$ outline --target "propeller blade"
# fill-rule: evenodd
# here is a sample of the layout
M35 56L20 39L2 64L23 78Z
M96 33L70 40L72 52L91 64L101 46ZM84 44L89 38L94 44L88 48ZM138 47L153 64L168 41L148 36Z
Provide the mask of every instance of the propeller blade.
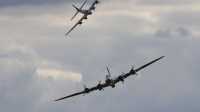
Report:
M85 87L87 86L83 85L85 89L87 88ZM85 92L84 91L83 96L85 96Z
M124 71L122 74L123 78L124 76Z
M123 71L122 75L123 81L124 79L124 73Z

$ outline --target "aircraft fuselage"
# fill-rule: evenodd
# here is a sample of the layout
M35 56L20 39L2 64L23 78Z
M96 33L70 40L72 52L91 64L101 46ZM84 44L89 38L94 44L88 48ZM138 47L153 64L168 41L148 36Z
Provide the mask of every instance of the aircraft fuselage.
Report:
M113 79L108 75L106 75L106 79L105 82L111 86L113 89L115 86L115 84Z
M87 10L78 10L79 12L87 15L91 15L93 13L91 11Z

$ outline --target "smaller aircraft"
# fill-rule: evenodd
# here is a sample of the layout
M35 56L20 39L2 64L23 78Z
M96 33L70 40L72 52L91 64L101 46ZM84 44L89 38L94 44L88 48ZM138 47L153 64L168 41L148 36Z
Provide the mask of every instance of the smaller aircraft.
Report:
M68 35L79 23L81 25L83 23L82 20L87 19L87 16L92 14L92 10L95 10L95 5L96 5L100 2L98 0L94 0L94 1L91 6L90 6L88 10L82 10L83 7L87 1L88 0L86 0L80 8L75 7L77 6L72 5L77 11L74 16L73 16L71 20L80 12L80 13L84 14L80 20L73 26L65 36Z
M149 63L142 66L136 69L135 70L133 65L132 68L130 71L131 72L125 73L127 74L121 73L123 74L115 78L112 78L109 70L107 66L108 75L106 75L105 83L101 84L101 80L100 80L98 85L94 87L90 88L88 88L84 85L85 90L84 88L84 90L79 92L65 97L55 100L56 101L62 100L70 97L76 96L81 94L85 95L83 94L87 94L95 90L99 90L99 91L103 90L104 92L104 89L103 88L111 86L113 88L115 88L115 84L121 81L123 82L121 83L124 83L124 79L132 75L139 75L135 72L137 72L148 66L157 61L163 58L164 56L161 57L153 61L149 62Z

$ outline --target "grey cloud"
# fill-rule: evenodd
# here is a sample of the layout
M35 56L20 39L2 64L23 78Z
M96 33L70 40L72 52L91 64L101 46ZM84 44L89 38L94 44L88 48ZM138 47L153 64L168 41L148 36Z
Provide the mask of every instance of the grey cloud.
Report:
M191 35L191 31L185 28L180 27L176 29L178 30L177 31L181 36L186 37Z
M147 0L149 1L141 0L136 0L136 4L137 3L141 5L182 5L180 4L184 5L182 4L188 4L199 3L199 1L197 0L190 0L192 1L186 0L169 0L165 1L155 0Z
M57 10L51 13L44 7L43 13L31 13L21 17L9 13L6 25L2 19L0 24L4 24L0 29L2 29L0 45L0 68L1 72L0 77L0 111L41 112L56 112L54 111L64 112L68 111L73 112L81 111L86 112L91 112L114 111L118 112L125 111L156 112L199 111L200 96L199 98L200 93L199 89L200 85L199 68L199 38L194 38L193 35L188 33L191 31L190 26L181 22L185 25L173 24L167 25L171 20L167 22L162 19L154 24L142 18L142 19L135 16L118 15L118 16L110 14L104 16L105 12L100 7L81 27L77 27L67 38L63 35L72 27L68 24L64 26L65 22L77 22L75 21L70 21L71 15L63 16L64 13L70 13L70 11ZM114 77L130 71L132 64L137 68L163 55L166 57L161 60L139 72L140 77L132 76L125 80L125 84L118 83L115 89L110 88L106 88L104 92L96 91L84 96L79 96L57 102L54 102L55 99L83 90L83 83L88 87L97 86L99 79L103 82L107 73L106 66L108 66L113 77ZM51 77L38 77L35 72L37 68L43 66L49 68L54 67L65 70L71 70L83 73L83 81L79 83L75 83L68 80L53 81ZM159 32L161 36L173 36L175 31L178 38L166 39L153 38L155 32L147 33L144 28L152 28L151 26ZM56 63L49 63L45 66L39 64L44 60L50 61ZM181 39L181 37L187 35L192 38ZM43 17L47 14L54 15L52 16ZM18 61L11 61L6 59L16 60ZM110 7L105 5L101 7ZM55 8L47 7L53 10ZM199 29L194 27L192 29ZM53 66L57 64L60 66ZM167 28L169 26L172 28Z
M1 0L0 3L0 7L8 7L12 6L27 5L41 5L50 4L54 4L69 3L74 3L78 2L81 3L85 0Z
M154 34L155 37L164 38L172 38L181 37L182 38L187 37L192 35L191 31L189 29L182 27L180 27L176 29L168 28L165 30L161 29L157 30Z
M185 11L177 10L176 10L170 13L162 14L161 13L161 18L162 18L160 22L161 22L167 25L174 26L178 27L183 26L185 27L185 25L187 29L188 27L193 28L199 28L200 23L198 22L200 19L200 15L197 10L192 11L192 10L189 9Z
M169 28L165 30L161 29L157 30L154 35L157 37L168 38L172 37L171 36L171 32L172 34L171 28Z

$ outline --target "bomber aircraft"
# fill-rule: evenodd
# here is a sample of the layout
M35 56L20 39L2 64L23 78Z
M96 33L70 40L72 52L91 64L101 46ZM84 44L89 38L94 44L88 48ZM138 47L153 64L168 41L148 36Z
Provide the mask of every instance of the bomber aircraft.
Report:
M65 36L68 35L79 23L81 25L83 23L82 20L87 19L87 16L92 14L92 10L95 10L95 5L96 5L101 1L95 0L94 1L91 6L90 6L88 10L82 10L83 7L87 1L88 0L86 0L80 8L75 7L77 6L72 5L77 11L74 16L73 16L71 20L80 12L80 13L84 14L80 20L73 26Z
M159 58L140 67L136 69L135 70L133 65L132 68L130 71L131 72L125 73L127 74L121 73L123 74L115 78L112 78L109 70L107 66L108 75L106 75L105 83L101 84L101 81L98 82L100 83L96 86L91 88L87 88L84 84L84 88L86 88L84 90L79 92L65 97L55 100L56 101L62 100L68 98L78 95L82 94L84 94L82 95L87 94L95 90L101 90L99 91L103 90L104 91L103 87L104 88L111 86L113 89L115 86L115 84L121 81L123 82L121 83L124 83L124 79L132 75L138 75L137 72L153 63L159 60L165 56L163 56Z

